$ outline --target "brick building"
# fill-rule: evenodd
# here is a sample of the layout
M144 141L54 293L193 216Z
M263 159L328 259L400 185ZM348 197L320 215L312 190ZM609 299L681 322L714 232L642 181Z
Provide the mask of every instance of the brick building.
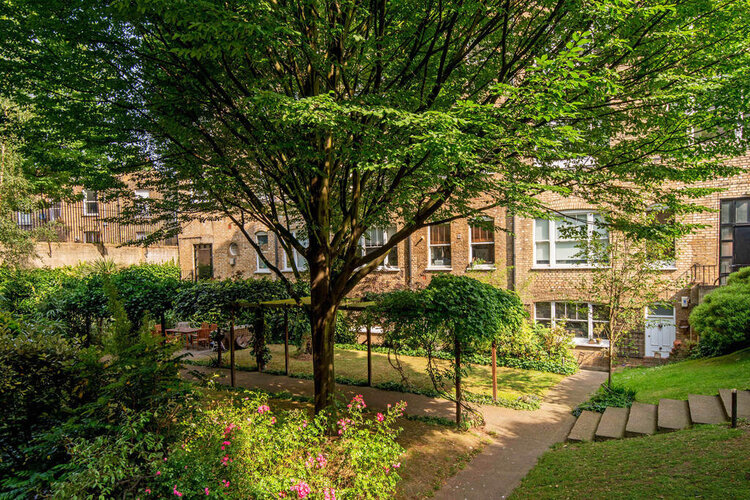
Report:
M178 246L176 237L147 246L126 246L127 242L144 239L159 227L149 218L148 205L144 203L143 213L137 223L123 224L110 220L120 216L125 208L124 201L118 198L105 198L94 190L79 190L82 200L51 203L47 208L26 212L16 212L14 216L16 224L23 229L30 230L43 226L51 228L56 234L50 241L40 242L36 244L36 255L31 258L29 264L34 267L59 267L93 261L104 258L123 266L144 263L178 262ZM148 190L134 189L133 194L136 199L147 199L153 195Z
M595 328L600 319L596 306L580 294L579 285L592 268L575 257L575 243L558 234L559 221L508 216L503 209L494 209L485 214L506 231L493 231L471 226L465 220L418 231L389 255L383 267L364 279L357 291L367 290L384 291L389 289L425 286L435 273L448 272L459 274L470 273L496 285L517 290L532 318L548 325L564 318L567 326L576 332L577 353L583 365L601 364L607 341L596 339ZM731 160L749 171L744 174L703 184L724 190L695 201L713 210L688 215L683 222L702 224L702 228L676 242L674 260L665 263L663 273L686 286L670 294L671 307L658 307L651 311L646 328L635 336L632 355L646 362L668 357L675 339L693 339L687 320L690 310L707 291L719 285L729 272L750 264L750 156ZM228 220L192 222L183 229L179 244L180 261L184 278L273 277L239 230ZM551 207L592 228L598 216L595 209L579 200L549 195L546 200ZM269 259L282 269L288 269L287 258L272 234L260 226L250 225L245 228L262 244ZM384 228L369 235L364 250L385 242L391 230ZM298 264L304 266L304 260L295 254Z

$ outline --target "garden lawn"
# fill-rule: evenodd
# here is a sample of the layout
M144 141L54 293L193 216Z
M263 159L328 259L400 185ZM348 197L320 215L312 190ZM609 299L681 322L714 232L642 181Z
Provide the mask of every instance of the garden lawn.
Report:
M714 498L718 499L747 498L750 491L750 427L746 424L737 429L730 429L725 426L703 426L693 429L641 438L633 438L614 441L559 445L546 453L513 493L511 499L604 498Z
M524 395L532 395L543 397L549 389L563 379L564 375L538 371L498 367L497 371L498 385L498 396L514 399ZM367 356L365 351L335 349L335 368L336 376L359 381L367 381ZM419 389L432 390L433 385L427 371L427 359L421 357L399 356L403 371L411 385ZM464 381L464 388L473 393L492 396L491 366L474 365ZM390 364L387 354L372 353L373 377L373 385L385 382L402 383L401 374ZM310 355L297 358L290 355L290 374L312 375L312 363ZM268 346L272 354L272 358L267 368L273 371L284 371L284 346L275 344ZM236 363L242 369L256 369L256 363L249 349L236 351ZM205 362L211 357L215 358L215 354L206 351L202 354L195 353L197 361ZM228 364L228 353L222 355L222 362ZM290 354L296 350L292 346ZM447 366L447 361L440 361Z
M636 400L645 403L658 404L660 398L687 399L688 394L715 394L722 388L750 389L750 347L725 356L693 360L688 360L651 368L627 368L613 374L613 384L636 390Z
M422 499L432 497L448 478L454 475L462 468L492 440L491 436L480 429L473 429L469 431L460 431L451 426L419 419L403 418L397 420L397 426L403 429L397 440L405 450L401 458L401 466L399 473L402 479L398 486L395 499L403 500ZM299 409L313 415L313 406L311 402L291 400L270 395L268 403L272 410L286 410ZM199 388L203 397L216 400L225 400L232 397L233 392L229 390ZM399 399L394 394L394 403Z

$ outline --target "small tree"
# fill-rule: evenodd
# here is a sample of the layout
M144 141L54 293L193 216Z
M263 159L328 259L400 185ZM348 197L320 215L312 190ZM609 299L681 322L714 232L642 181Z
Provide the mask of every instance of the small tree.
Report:
M580 239L581 256L596 264L589 278L580 284L579 289L582 295L595 304L593 313L596 318L604 321L597 324L597 334L609 340L608 353L608 386L611 386L612 367L620 349L633 332L644 327L647 308L669 301L667 295L678 288L678 283L664 273L664 263L673 256L675 240L668 225L659 228L658 224L650 226L658 231L650 235L647 241L632 238L618 232L611 233L608 239L594 237ZM594 234L602 235L600 227L594 230Z

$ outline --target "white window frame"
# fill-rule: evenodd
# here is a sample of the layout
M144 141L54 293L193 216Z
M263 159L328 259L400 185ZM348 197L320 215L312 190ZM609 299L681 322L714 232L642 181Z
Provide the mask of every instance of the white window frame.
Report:
M394 250L392 249L387 252L383 261L376 269L378 271L399 271L398 260L398 254L396 257L396 263L390 263L391 252ZM395 226L391 226L387 227L376 227L370 228L370 231L383 231L383 245L378 245L372 246L369 248L380 248L388 243L390 236L389 231L393 230L394 234L397 230ZM362 236L360 244L361 244L363 256L365 255L367 247L366 246L366 236Z
M600 339L599 344L592 344L588 342L595 338L594 331L595 324L604 323L608 321L594 320L593 308L596 304L589 302L571 300L547 301L542 301L544 300L533 303L534 310L533 317L535 324L540 320L537 317L537 304L540 302L545 302L550 304L550 324L553 328L556 323L556 304L569 304L573 303L577 304L586 305L588 309L587 316L587 322L588 338L574 336L573 343L577 345L581 345L599 347L609 347L609 339ZM546 322L547 318L540 318Z
M134 194L136 201L150 198L150 191L142 189L135 189ZM147 202L143 202L145 203L140 204L140 212L139 216L146 219L150 214L150 207Z
M435 270L448 271L452 270L453 259L452 244L452 227L451 230L451 237L448 243L444 243L434 244L431 243L431 230L432 226L427 226L428 263L427 270ZM431 251L433 247L447 247L451 248L451 266L440 266L432 264L432 253ZM448 223L449 228L451 223Z
M577 264L557 264L556 259L557 225L558 219L533 219L533 235L532 239L533 261L533 268L552 269L577 268L592 268L597 265L589 258L584 262ZM549 258L550 262L547 264L541 264L537 262L537 247L536 226L537 220L546 221L548 225L548 234L549 240L538 241L541 243L546 242L549 244ZM562 216L570 216L586 214L587 238L591 240L597 228L595 222L598 212L589 210L571 210L562 212ZM609 233L607 230L607 238L609 241ZM563 241L571 241L569 240L560 240Z
M256 268L255 273L262 274L269 274L271 271L263 261L260 257L260 252L256 252ZM266 244L270 247L270 237L268 231L256 231L255 235L255 242L260 248L261 246L258 240L258 235L265 235L267 242Z
M304 271L308 269L308 264L304 257L293 247L292 250L292 255L295 262L298 271ZM282 256L283 268L280 270L283 272L293 272L286 250L282 250ZM307 247L309 243L307 240L300 241L303 247ZM291 231L292 234L296 239L297 231Z
M469 236L469 269L480 270L492 270L496 269L495 260L496 262L496 235L494 225L494 219L487 217L484 219L489 222L492 222L493 226L492 232L493 238L492 242L474 242L472 236L472 225L468 224L469 230L468 229ZM493 245L493 262L490 264L480 264L474 265L474 245Z
M84 189L82 192L83 196L83 216L100 216L99 198L97 190L88 190ZM93 204L97 207L95 212L89 211L89 204ZM88 200L89 194L94 193L94 200Z
M674 244L674 259L665 259L655 262L655 264L659 269L671 271L677 269L677 261L678 241L675 237ZM651 214L655 214L658 212L668 212L667 208L662 205L656 204L648 207L648 212ZM671 215L676 223L676 215L672 211Z

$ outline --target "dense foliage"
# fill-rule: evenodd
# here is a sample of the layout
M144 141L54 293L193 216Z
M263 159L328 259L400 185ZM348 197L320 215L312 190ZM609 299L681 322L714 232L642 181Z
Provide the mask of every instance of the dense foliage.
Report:
M589 400L579 405L573 412L574 416L578 416L585 410L603 413L607 407L611 407L630 408L635 400L636 391L625 387L607 384L603 384Z
M750 268L744 268L728 277L727 284L707 294L702 302L693 309L689 319L691 326L701 336L696 350L699 355L721 355L738 349L750 344Z

